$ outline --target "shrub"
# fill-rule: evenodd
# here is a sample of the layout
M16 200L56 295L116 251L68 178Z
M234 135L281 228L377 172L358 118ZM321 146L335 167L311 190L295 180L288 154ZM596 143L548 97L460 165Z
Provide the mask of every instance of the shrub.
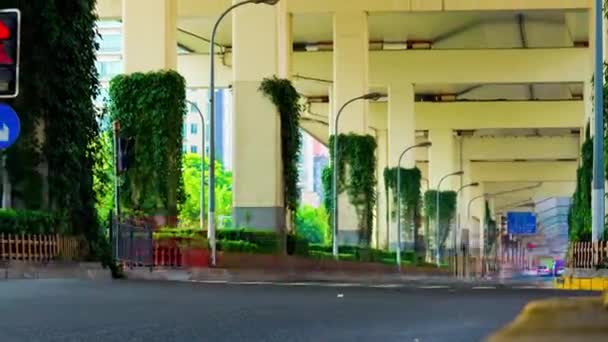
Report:
M315 208L310 206L302 206L297 210L296 225L296 234L301 237L307 239L310 243L314 243L318 244L327 243L329 239L329 231L328 216L326 211L323 207L319 208Z
M291 235L291 234L287 236L287 254L292 255L309 256L309 244L308 240L300 236L296 235Z
M0 210L0 233L13 234L62 234L67 233L67 220L62 216L51 213L38 211L16 210L4 210Z
M219 251L229 252L246 253L258 253L258 246L252 243L245 241L237 241L223 240L219 240L217 246Z

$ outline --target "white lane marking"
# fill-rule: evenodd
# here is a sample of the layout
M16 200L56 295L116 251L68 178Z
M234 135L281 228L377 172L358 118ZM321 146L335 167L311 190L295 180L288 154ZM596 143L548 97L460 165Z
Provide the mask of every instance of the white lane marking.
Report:
M539 287L535 286L517 286L512 288L516 289L539 289Z
M440 285L432 285L428 286L420 286L417 288L422 289L448 289L449 287L450 286Z
M231 284L244 285L273 285L275 284L271 282L261 281L244 281L240 282L234 282Z
M363 285L364 284L354 283L327 283L322 286L333 287L362 287Z
M274 283L274 285L283 286L316 286L320 284L316 283L298 282L285 283L279 282L278 283Z
M401 284L380 284L378 285L372 285L369 287L376 288L400 288L404 286Z
M192 280L190 281L195 283L212 284L225 284L229 283L228 281L224 280Z
M494 286L478 286L476 287L471 288L474 290L483 290L496 289L496 287Z

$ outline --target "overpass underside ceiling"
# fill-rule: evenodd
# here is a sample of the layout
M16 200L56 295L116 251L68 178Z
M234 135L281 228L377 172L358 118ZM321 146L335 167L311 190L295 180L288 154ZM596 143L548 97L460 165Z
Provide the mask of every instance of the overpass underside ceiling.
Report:
M434 49L488 49L531 48L564 48L587 43L589 34L588 11L579 9L563 10L490 11L414 12L371 12L368 19L370 43L370 49L396 49L420 47L426 47ZM333 37L333 17L331 13L295 13L293 17L292 33L295 49L312 51L319 50L331 50ZM208 16L180 16L178 23L178 28L203 38L200 42L190 42L195 52L208 52L207 41L211 35L211 30L217 15ZM217 43L228 47L232 46L232 31L231 18L227 17L218 30Z

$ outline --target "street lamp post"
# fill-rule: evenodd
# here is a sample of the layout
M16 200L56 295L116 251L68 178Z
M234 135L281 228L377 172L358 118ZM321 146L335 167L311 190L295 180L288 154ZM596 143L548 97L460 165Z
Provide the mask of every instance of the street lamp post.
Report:
M460 176L465 173L462 171L457 171L446 175L441 178L439 182L437 187L436 200L436 263L439 268L440 262L440 235L439 231L440 225L439 221L440 219L440 215L439 200L442 182L447 178L453 176Z
M402 159L409 150L416 148L427 148L432 146L431 142L427 141L427 142L420 143L409 147L404 150L401 154L398 160L397 175L397 219L398 221L396 255L396 259L399 271L401 271L401 205L400 207L401 201L401 163ZM414 246L416 243L414 239Z
M248 0L242 2L236 3L225 10L218 18L213 27L210 43L210 73L209 102L210 106L209 125L210 130L209 135L210 142L209 145L210 149L209 164L209 199L208 222L208 237L211 248L211 265L216 266L216 248L215 225L215 39L219 25L225 16L238 7L248 4L260 4L275 5L280 0Z
M602 238L605 221L605 199L604 189L605 185L604 168L604 139L599 138L604 136L604 71L604 53L603 48L605 31L603 29L604 12L603 5L604 1L600 0L595 0L595 10L594 14L595 28L595 57L594 80L594 136L596 137L593 141L593 169L592 204L592 241L596 242Z
M338 241L337 237L338 233L338 193L337 189L338 175L338 126L340 117L344 109L350 104L356 101L363 100L373 100L375 101L382 97L382 94L373 92L354 98L346 102L339 110L335 119L333 133L334 138L333 147L333 161L332 159L333 166L332 185L333 207L333 225L332 230L333 234L332 249L332 253L335 259L338 259Z
M187 101L196 111L199 115L201 120L202 127L201 136L201 165L200 188L200 218L199 216L200 224L200 229L203 230L204 228L204 210L205 206L204 195L204 173L205 167L204 169L205 155L205 130L206 120L204 115L196 103L191 101Z
M461 201L459 199L460 193L466 188L479 186L479 182L472 182L474 183L467 184L460 187L457 192L457 208L458 206L457 215L457 223L456 228L453 235L454 261L454 276L457 276L458 269L457 268L457 264L459 252L459 249L457 245L458 239L459 234L460 236L460 205Z

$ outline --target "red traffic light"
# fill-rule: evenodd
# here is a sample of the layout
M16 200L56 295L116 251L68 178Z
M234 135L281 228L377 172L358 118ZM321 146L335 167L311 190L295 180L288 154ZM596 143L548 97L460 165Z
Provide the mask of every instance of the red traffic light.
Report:
M17 97L19 85L19 67L20 13L18 9L0 9L0 99L7 98L12 98Z
M10 39L11 35L11 32L8 26L2 21L0 21L0 40L5 40Z

